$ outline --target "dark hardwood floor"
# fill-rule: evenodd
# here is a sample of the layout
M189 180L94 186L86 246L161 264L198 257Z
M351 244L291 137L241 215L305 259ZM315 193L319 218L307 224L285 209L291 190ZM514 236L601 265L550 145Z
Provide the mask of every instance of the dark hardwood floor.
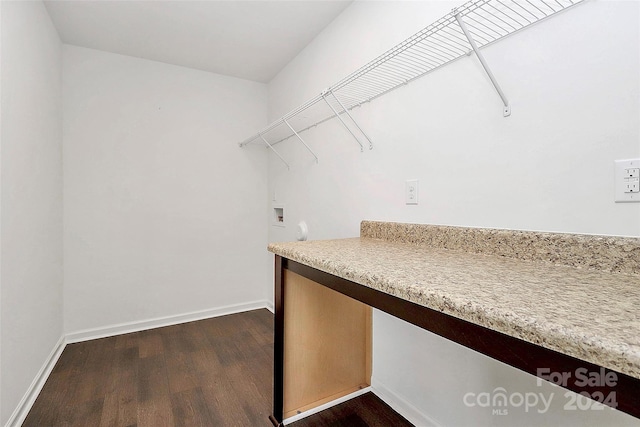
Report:
M272 409L273 314L263 309L68 345L65 349L23 424L27 427L55 427L68 426L89 427L238 426L271 426L268 417ZM368 394L295 423L295 427L398 426L410 425L372 394Z
M166 426L267 426L272 402L273 316L268 310L258 310L238 314L68 345L64 351L28 416L23 426L119 426L159 427Z

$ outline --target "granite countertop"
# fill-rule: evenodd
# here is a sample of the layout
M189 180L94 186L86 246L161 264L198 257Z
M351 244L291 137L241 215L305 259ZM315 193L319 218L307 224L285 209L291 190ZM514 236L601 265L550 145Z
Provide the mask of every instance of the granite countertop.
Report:
M273 253L354 282L509 335L640 379L640 275L637 270L640 266L640 239L482 229L369 222L363 221L360 238L269 244L269 250ZM569 248L558 255L557 247Z

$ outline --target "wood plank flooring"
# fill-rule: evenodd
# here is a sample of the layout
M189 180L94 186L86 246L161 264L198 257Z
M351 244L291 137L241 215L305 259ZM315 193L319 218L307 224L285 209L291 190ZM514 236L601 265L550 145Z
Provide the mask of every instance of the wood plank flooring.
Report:
M169 426L267 426L272 403L273 316L268 310L257 310L238 314L68 345L64 351L23 425L31 427L58 426L140 426L158 427Z
M155 427L271 426L268 417L272 410L273 314L263 309L172 326L67 345L23 424L24 427ZM295 423L295 427L402 426L411 424L381 422L388 420L403 419L375 397L365 395L347 403Z

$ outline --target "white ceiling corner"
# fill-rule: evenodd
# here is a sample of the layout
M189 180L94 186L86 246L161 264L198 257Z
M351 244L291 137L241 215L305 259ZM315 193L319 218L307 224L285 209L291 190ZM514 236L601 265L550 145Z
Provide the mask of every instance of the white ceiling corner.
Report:
M45 4L63 43L148 59L260 82L268 82L350 4L352 0L305 0L291 1L269 0L256 1L130 0L46 0Z

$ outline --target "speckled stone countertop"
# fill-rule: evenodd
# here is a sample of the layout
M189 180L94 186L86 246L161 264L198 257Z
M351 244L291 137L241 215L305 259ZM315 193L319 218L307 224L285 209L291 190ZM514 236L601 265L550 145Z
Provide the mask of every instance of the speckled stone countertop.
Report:
M334 275L541 346L624 373L640 380L640 238L632 238L546 233L362 221L360 238L269 244L271 252Z

